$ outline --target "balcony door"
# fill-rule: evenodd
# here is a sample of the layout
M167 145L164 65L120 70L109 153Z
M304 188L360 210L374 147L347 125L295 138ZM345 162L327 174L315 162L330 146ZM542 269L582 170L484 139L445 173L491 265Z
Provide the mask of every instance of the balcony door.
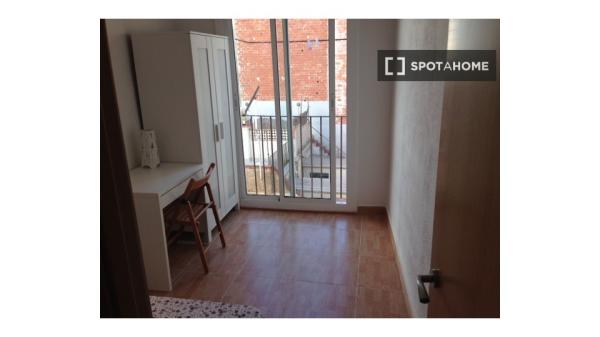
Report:
M292 19L266 20L233 20L233 30L238 80L239 106L238 120L240 168L242 187L242 205L252 207L323 210L348 210L347 131L348 120L346 105L346 20Z

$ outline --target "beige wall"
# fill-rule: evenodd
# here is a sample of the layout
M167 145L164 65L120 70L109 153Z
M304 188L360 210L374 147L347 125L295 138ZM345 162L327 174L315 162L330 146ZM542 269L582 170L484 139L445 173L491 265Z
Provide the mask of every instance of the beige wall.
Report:
M349 55L348 73L349 88L348 95L356 95L348 98L349 109L357 121L356 130L357 138L355 142L358 174L354 176L358 184L357 188L358 206L385 206L388 198L389 180L390 127L391 107L394 86L393 82L377 82L377 50L384 49L394 49L395 41L397 20L349 20L348 26L357 25L356 29L357 35L353 37L359 41L350 41L349 44L357 45L358 49L356 64L350 64L354 59ZM357 105L355 109L351 109L353 104ZM354 51L348 50L349 54Z
M208 33L215 33L214 20L188 20L152 19L109 19L107 23L107 29L111 59L115 81L116 92L120 115L129 168L140 166L139 145L139 132L141 128L139 107L137 99L135 76L130 39L130 35L134 33L143 33L167 31L182 31L191 30Z
M389 49L394 47L396 20L349 20L349 25L354 25L359 47L353 57L349 57L349 62L356 60L355 64L347 66L349 70L356 73L348 75L349 86L354 85L355 100L349 97L348 104L350 109L353 104L356 115L356 156L358 165L356 175L363 178L356 181L355 191L358 198L357 204L361 206L385 206L387 201L389 168L387 155L390 151L389 130L391 100L393 93L393 84L388 82L378 82L376 76L376 54L378 49ZM121 120L129 168L137 167L140 163L139 148L140 113L137 98L135 77L130 40L130 34L137 33L182 30L190 30L223 35L231 35L229 24L231 20L185 19L174 20L160 19L120 19L107 21L107 30Z
M443 97L444 82L394 82L391 127L391 148L389 161L390 169L390 188L387 208L396 248L402 271L403 280L407 293L409 305L414 316L426 317L427 306L419 303L415 280L418 274L429 272L430 265L437 164ZM397 28L396 49L446 49L448 26L448 20L399 20Z

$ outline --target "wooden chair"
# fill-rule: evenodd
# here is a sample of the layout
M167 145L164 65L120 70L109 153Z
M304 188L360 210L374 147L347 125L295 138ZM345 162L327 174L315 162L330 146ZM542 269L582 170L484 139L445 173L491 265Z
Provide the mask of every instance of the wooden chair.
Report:
M210 207L214 216L219 233L222 247L226 247L225 237L222 229L212 191L209 181L211 175L215 167L215 163L211 163L204 177L199 180L190 179L184 194L165 209L164 216L167 226L180 225L179 231L168 240L169 245L175 243L179 235L182 233L185 226L191 226L195 237L196 244L199 250L201 259L205 272L208 273L209 269L206 256L206 251L200 235L199 226L199 219ZM205 188L208 194L209 202L205 203L201 201L204 194Z

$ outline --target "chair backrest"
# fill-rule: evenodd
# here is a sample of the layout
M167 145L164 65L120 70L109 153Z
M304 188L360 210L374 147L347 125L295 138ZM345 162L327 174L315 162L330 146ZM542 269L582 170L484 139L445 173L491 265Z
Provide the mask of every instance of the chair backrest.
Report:
M216 165L215 163L211 163L204 177L199 180L196 180L192 178L190 180L182 197L183 197L184 200L188 201L191 196L195 194L196 191L203 188L207 185L213 171Z

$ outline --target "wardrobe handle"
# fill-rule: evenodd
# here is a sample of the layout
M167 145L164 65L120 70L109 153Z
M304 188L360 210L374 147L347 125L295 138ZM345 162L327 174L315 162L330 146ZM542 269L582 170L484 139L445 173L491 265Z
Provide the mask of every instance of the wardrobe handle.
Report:
M225 139L224 138L224 135L223 122L220 122L220 130L221 140Z
M215 142L218 142L220 138L219 137L219 127L216 123L214 126L215 132Z

